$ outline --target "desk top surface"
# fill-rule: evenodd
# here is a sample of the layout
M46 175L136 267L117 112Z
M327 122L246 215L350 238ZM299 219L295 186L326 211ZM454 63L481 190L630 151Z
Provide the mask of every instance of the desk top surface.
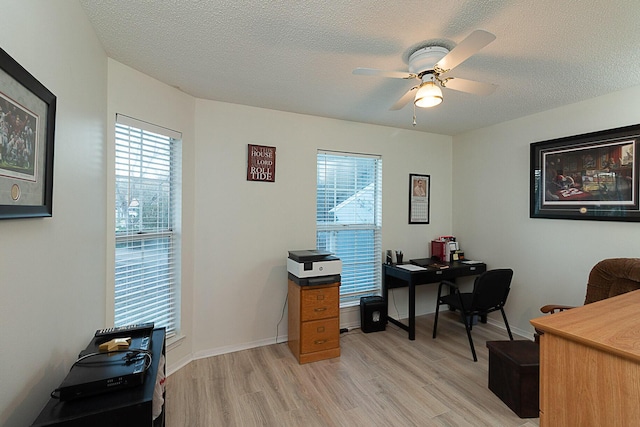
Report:
M450 263L436 262L426 259L413 259L408 263L404 263L400 265L396 264L382 264L387 269L398 270L413 273L428 272L432 272L452 270L460 271L465 270L475 271L478 270L482 273L486 268L486 264L482 262L465 263L460 261Z
M640 290L621 295L565 311L532 319L531 324L542 332L556 335L627 358L633 359L640 362L640 318L637 313L640 305Z
M413 284L434 283L444 280L450 280L459 277L478 275L486 271L487 268L485 263L469 264L465 264L461 262L455 262L447 264L447 268L440 268L428 266L426 268L414 265L413 263L409 264L395 265L383 264L383 273L387 276L393 277L410 282Z

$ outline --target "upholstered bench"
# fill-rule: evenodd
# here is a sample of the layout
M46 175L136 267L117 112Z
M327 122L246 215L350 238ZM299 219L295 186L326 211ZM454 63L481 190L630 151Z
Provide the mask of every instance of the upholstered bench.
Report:
M534 418L539 416L539 346L535 342L526 340L515 340L513 341L490 341L486 343L489 353L488 387L495 394L513 411L521 418Z

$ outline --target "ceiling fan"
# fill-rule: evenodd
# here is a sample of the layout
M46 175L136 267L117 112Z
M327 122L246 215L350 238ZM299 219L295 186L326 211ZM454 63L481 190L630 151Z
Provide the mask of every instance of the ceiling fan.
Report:
M407 91L389 110L401 110L412 98L415 106L425 108L436 106L441 103L443 98L440 87L480 95L489 95L496 89L496 85L448 76L449 72L497 38L492 34L483 30L476 30L468 36L451 50L443 46L433 45L417 49L409 57L409 72L393 71L386 71L368 68L356 68L352 74L407 79L417 79L421 82Z

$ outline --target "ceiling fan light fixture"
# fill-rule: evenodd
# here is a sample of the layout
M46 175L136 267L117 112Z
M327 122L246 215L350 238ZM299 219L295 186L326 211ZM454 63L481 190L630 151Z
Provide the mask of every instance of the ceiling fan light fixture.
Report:
M433 107L439 105L443 101L443 97L441 89L432 81L428 81L421 84L416 94L414 102L415 106L422 108L426 108Z

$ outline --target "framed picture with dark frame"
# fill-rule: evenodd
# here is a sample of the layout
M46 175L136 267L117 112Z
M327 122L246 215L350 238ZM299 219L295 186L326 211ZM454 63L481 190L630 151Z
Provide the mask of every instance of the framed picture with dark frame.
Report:
M409 197L409 224L429 224L430 202L430 175L410 174Z
M0 219L52 217L54 135L56 106L56 96L52 93L2 49L0 49Z
M640 143L640 124L624 127L533 143L530 147L530 218L541 218L619 221L640 221L639 186L639 158L636 154Z

